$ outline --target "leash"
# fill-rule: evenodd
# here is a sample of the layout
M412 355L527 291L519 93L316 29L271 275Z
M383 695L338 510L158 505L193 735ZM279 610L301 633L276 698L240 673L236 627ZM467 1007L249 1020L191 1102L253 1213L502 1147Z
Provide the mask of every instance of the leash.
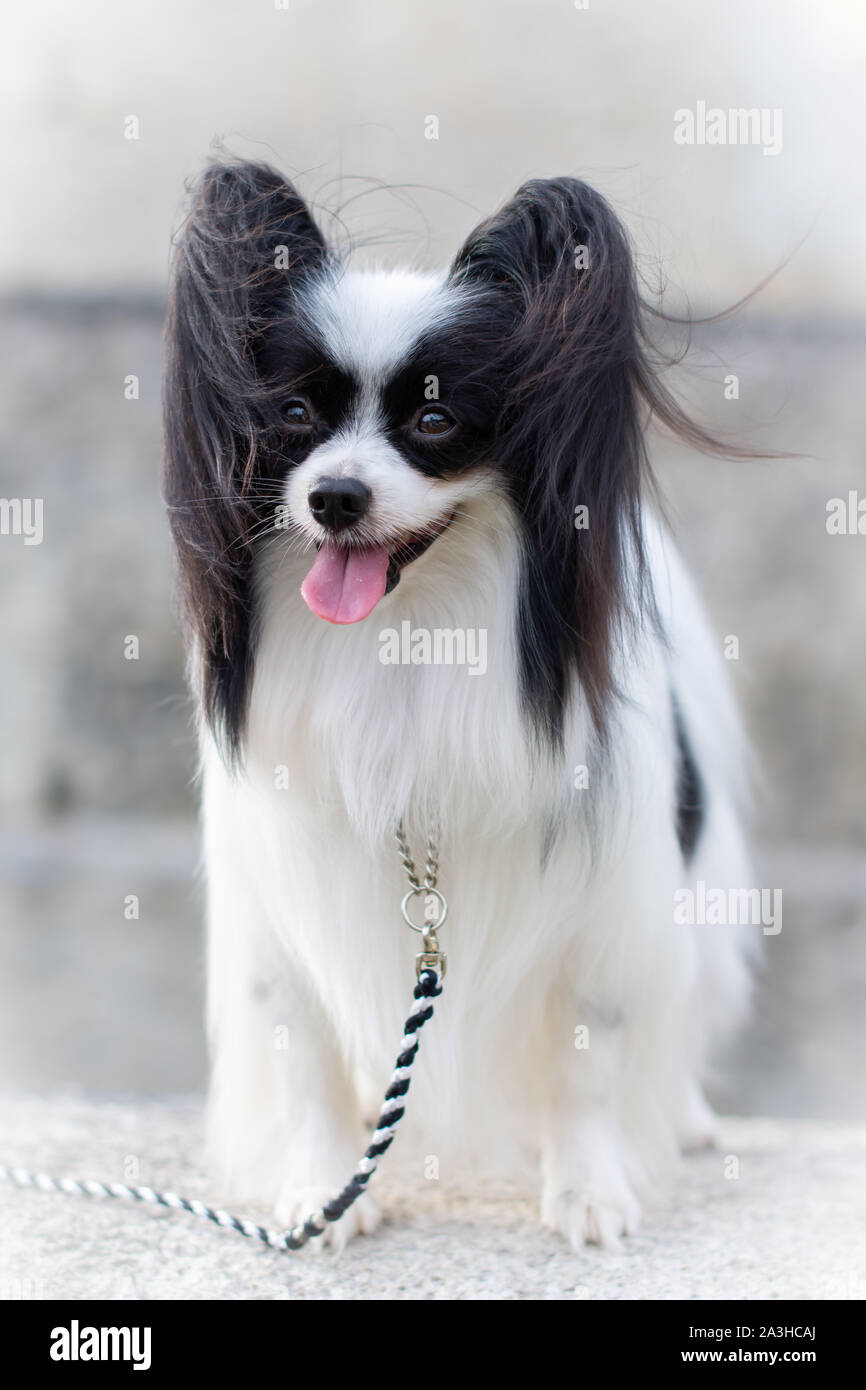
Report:
M411 1084L412 1068L418 1053L420 1031L433 1015L433 1000L440 995L447 962L439 947L437 932L447 916L447 902L438 887L438 848L434 837L428 837L424 881L417 874L402 824L398 824L394 835L410 887L400 903L403 919L422 939L422 949L416 957L417 982L413 992L414 1002L404 1026L400 1050L370 1142L347 1185L330 1201L297 1226L284 1231L275 1231L221 1209L170 1192L159 1192L147 1187L87 1180L64 1179L0 1164L0 1179L15 1186L88 1197L117 1198L184 1211L282 1252L298 1251L341 1218L365 1190L381 1159L392 1143L399 1123L405 1112L405 1100ZM418 897L424 897L424 921L419 924L414 921L409 908Z

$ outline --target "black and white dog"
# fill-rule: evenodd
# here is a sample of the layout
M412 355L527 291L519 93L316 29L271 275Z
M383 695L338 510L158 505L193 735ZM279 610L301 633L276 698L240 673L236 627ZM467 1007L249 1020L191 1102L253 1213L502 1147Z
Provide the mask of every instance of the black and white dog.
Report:
M290 1225L340 1190L364 1147L363 1129L390 1074L419 947L398 913L405 886L392 833L401 820L418 853L433 822L441 828L440 882L449 902L447 988L424 1042L407 1127L415 1125L418 1159L470 1155L485 1166L540 1161L543 1220L573 1242L617 1243L686 1147L707 1138L713 1121L699 1088L712 1046L742 1014L749 975L743 931L685 925L674 911L674 892L687 882L749 883L739 811L740 737L719 650L653 502L642 427L651 414L696 445L713 446L661 384L645 340L633 262L622 227L601 196L572 178L532 181L471 235L446 273L351 268L331 251L297 190L266 166L220 162L202 175L177 250L168 328L166 492L178 555L201 737L209 932L210 1141L219 1172L236 1197L269 1201ZM378 1210L366 1194L329 1233L335 1243L375 1228Z

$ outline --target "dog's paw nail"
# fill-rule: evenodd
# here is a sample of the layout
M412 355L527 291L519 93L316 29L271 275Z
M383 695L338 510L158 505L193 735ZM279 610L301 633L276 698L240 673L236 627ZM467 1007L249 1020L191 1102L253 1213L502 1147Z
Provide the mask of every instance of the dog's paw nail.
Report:
M588 1243L610 1251L621 1249L621 1237L635 1234L639 1228L641 1216L640 1206L631 1194L623 1192L613 1198L588 1190L574 1189L545 1200L544 1224L565 1237L576 1251Z

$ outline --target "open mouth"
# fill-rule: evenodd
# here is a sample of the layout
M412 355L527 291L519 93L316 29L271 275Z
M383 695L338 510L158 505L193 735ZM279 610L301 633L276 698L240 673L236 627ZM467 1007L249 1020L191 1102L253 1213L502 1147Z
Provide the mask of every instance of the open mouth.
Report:
M448 517L423 531L381 546L344 547L328 540L321 544L313 564L301 587L301 595L313 613L331 623L342 625L358 622L368 615L384 595L391 592L399 582L403 569L427 551L432 544L450 525L454 518L453 511Z

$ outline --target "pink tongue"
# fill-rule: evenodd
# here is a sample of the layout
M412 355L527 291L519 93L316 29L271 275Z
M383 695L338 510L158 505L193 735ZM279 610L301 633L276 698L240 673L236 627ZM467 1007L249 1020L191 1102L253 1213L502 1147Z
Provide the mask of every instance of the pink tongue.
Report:
M325 543L321 547L312 566L301 587L301 594L311 611L319 617L336 624L350 624L361 620L369 614L385 593L390 552L384 547L350 549Z

